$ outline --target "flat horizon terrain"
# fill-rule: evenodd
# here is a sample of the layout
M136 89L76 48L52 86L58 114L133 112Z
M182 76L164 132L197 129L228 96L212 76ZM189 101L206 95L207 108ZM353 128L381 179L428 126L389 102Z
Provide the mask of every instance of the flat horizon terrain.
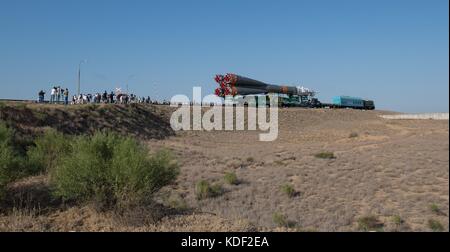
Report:
M397 230L426 231L428 218L437 218L448 225L449 185L449 160L448 121L422 120L386 120L377 116L387 112L353 110L301 109L290 108L279 110L279 138L273 142L258 142L258 132L245 131L241 132L185 132L179 136L156 142L149 141L149 146L164 146L174 150L182 156L182 173L174 190L187 200L188 204L228 218L247 220L259 227L269 230L276 227L273 218L274 213L282 214L293 225L307 230L328 231L352 231L357 229L357 219L366 216L377 216L385 230ZM221 197L197 202L193 189L196 182L201 179L223 184L223 173L233 171L243 183L235 186L226 186L226 191ZM280 188L285 184L291 184L296 195L289 198ZM322 159L314 156L323 152L331 152L336 156L332 159ZM400 216L404 222L399 228L391 222L393 216ZM434 203L441 208L442 215L437 216L429 209Z
M140 115L145 116L147 112L157 117L158 123L150 127L161 129L157 130L136 128L132 131L138 136L150 133L157 137L143 140L152 152L165 147L174 152L180 164L181 172L175 183L162 189L156 196L157 202L172 209L184 210L165 214L154 223L131 224L111 213L98 213L89 206L53 207L43 211L21 209L9 210L0 215L0 230L56 231L266 231L358 231L369 222L378 231L431 231L430 221L439 221L448 232L449 197L449 120L388 120L378 116L392 112L374 111L288 108L279 110L279 136L275 142L259 142L258 137L259 131L194 131L172 132L167 128L172 108L155 106L139 105ZM34 191L45 192L48 180L45 174L20 180L10 185L10 194L32 195ZM196 193L196 184L203 179L213 185L220 185L223 190L216 196L198 200ZM60 111L80 110L88 105L79 108L45 105L27 105L33 110L47 108L46 113L56 117ZM124 124L136 121L125 118L107 123L114 127L125 130ZM237 184L228 184L224 178L225 174L232 172L237 176ZM112 113L130 108L126 106L101 105ZM80 121L80 128L73 126L74 132L91 126ZM54 125L61 124L55 120Z

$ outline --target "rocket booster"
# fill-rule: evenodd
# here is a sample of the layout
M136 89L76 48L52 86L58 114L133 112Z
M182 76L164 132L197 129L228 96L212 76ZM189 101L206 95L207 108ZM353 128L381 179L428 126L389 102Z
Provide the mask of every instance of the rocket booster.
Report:
M269 84L260 81L237 75L233 74L228 74L224 76L222 75L216 75L215 80L220 86L215 90L215 94L221 97L227 96L229 95L233 96L240 95L250 95L263 94L274 93L292 95L303 95L314 96L314 93L315 92L303 87L299 87L280 85L282 86Z

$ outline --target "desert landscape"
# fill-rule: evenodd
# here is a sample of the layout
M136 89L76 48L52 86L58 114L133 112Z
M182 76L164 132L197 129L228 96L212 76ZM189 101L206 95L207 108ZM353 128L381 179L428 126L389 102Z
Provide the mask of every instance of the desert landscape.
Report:
M137 206L124 212L112 210L99 211L91 204L69 204L51 196L47 174L39 174L22 178L8 184L1 204L0 231L293 231L297 232L318 231L449 231L449 120L390 120L379 116L396 113L385 111L369 111L346 109L313 109L291 108L279 109L279 136L275 142L259 142L258 137L259 131L185 131L175 132L170 128L169 119L174 108L167 106L139 105L84 105L69 107L55 105L19 104L2 104L0 117L21 136L34 136L51 127L67 135L90 134L99 129L108 129L136 137L153 152L162 149L169 149L179 162L180 172L174 183L165 186L152 196L154 203L150 206Z

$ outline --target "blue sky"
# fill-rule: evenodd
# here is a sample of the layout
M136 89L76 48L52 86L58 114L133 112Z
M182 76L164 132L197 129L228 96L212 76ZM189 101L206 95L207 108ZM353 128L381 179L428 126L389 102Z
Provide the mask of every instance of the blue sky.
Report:
M448 112L449 104L449 0L325 0L295 1L205 0L177 1L173 0L155 1L96 1L0 0L0 98L19 98L36 99L39 89L47 89L57 83L76 93L77 67L80 60L87 59L88 63L82 65L82 92L93 92L123 87L128 80L130 90L135 93L160 99L167 99L176 94L192 94L192 86L202 86L204 95L212 93L216 86L213 80L214 74L232 72L275 84L303 85L319 92L318 99L328 103L334 95L351 95L375 100L378 108L407 112Z

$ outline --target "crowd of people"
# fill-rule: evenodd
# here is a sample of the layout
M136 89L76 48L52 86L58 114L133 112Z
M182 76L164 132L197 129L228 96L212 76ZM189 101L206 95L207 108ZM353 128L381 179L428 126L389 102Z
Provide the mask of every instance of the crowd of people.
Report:
M54 86L50 91L50 98L49 103L53 104L56 103L58 104L62 102L62 103L67 105L69 102L69 92L68 88L63 88L60 86ZM45 93L42 89L38 94L38 102L43 103L45 99Z
M166 101L160 102L151 100L150 96L144 97L139 97L134 94L130 94L122 93L119 88L116 92L112 91L108 93L106 90L102 93L73 95L69 104L69 90L66 88L62 88L59 86L54 86L50 91L50 98L49 103L54 104L62 104L66 105L71 104L71 105L80 104L123 104L136 103L159 104L170 104ZM42 89L38 94L38 103L45 103L45 93Z
M150 97L139 97L133 94L126 94L118 92L109 92L105 91L102 93L90 94L86 94L74 95L72 98L71 104L81 104L100 103L119 104L140 103L152 103Z

